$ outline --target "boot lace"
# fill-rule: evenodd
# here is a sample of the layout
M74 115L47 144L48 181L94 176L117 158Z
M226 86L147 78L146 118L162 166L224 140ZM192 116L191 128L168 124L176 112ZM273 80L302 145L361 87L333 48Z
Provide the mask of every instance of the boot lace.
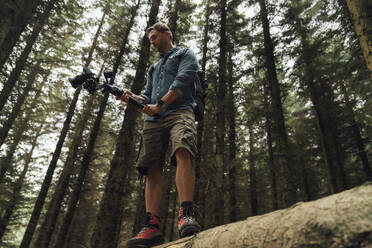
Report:
M141 225L141 229L139 233L139 234L143 233L149 228L159 228L158 224L151 224L150 221L152 216L150 215L152 214L146 214L146 216L145 216L143 221Z
M181 218L184 218L192 220L194 218L195 218L200 215L198 210L199 210L198 206L194 204L193 206L189 206L184 208L182 208L182 211Z

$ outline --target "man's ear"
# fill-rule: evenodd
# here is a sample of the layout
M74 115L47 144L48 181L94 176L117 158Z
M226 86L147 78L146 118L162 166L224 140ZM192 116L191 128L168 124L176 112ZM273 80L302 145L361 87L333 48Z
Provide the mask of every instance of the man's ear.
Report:
M165 32L167 36L167 38L168 36L171 41L172 38L171 31L167 31Z

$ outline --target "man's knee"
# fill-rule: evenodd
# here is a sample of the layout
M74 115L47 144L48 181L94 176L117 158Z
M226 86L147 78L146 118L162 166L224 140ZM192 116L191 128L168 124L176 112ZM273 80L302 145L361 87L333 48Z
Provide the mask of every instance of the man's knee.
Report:
M182 166L180 167L187 166L192 166L191 161L191 155L189 151L185 148L180 148L176 150L175 154L177 162L177 167Z
M175 153L177 160L180 159L189 159L190 157L190 152L185 148L178 148L175 152Z
M148 168L148 171L147 176L148 180L154 181L158 181L160 180L161 182L162 176L162 168Z

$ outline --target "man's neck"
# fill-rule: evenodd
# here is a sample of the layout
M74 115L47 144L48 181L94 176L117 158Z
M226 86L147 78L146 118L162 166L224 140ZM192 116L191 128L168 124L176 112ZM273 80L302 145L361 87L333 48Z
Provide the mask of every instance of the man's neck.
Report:
M163 53L160 54L163 56L164 56L174 47L172 43L169 43L167 47L166 48Z

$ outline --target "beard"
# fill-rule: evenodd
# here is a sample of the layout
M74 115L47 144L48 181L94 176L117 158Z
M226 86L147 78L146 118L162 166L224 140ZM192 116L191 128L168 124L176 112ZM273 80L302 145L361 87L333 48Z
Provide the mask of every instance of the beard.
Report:
M156 49L157 49L159 53L164 53L166 50L167 45L167 41L165 39L161 39L161 40L158 45Z

